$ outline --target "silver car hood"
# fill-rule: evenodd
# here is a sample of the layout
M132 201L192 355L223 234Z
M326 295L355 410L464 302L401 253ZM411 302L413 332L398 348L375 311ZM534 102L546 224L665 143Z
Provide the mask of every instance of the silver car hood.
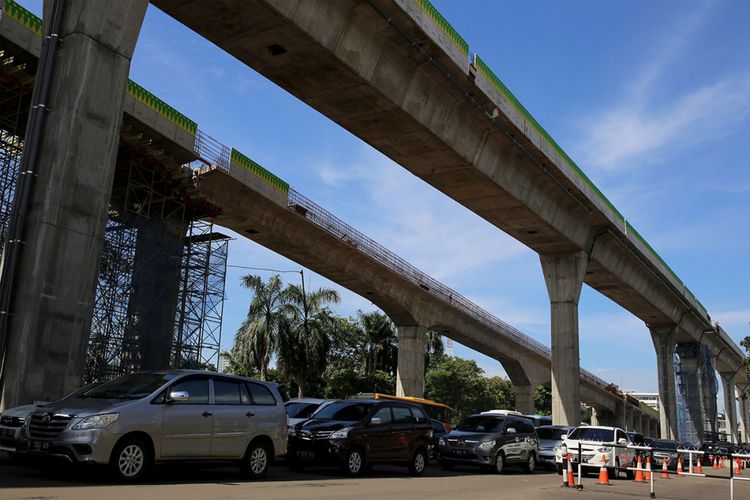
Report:
M10 408L2 412L2 416L18 417L23 418L36 409L43 406L43 402L39 404L31 404Z
M105 399L83 398L73 398L56 402L38 406L34 413L49 413L76 416L87 416L115 411L119 408L141 400L123 400Z

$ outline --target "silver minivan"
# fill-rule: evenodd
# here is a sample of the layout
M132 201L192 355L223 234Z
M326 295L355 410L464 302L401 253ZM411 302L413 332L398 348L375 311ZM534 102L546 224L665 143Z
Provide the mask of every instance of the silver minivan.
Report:
M68 398L41 406L32 412L26 424L27 453L40 457L58 458L74 463L107 464L118 480L133 481L143 477L155 462L178 460L239 461L242 472L250 477L263 477L273 457L286 453L286 411L281 397L275 385L238 376L201 371L179 370L165 370L137 373L120 377Z

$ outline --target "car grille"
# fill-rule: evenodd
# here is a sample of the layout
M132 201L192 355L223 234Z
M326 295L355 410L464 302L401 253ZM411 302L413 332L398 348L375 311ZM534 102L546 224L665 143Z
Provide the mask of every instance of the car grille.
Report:
M471 448L475 447L479 442L475 440L451 439L447 439L448 445L452 447L465 448Z
M302 439L328 439L333 432L334 431L301 431L299 435Z
M22 427L24 423L23 418L14 416L2 416L0 419L0 425L8 427Z
M53 439L59 435L66 428L72 417L69 415L57 415L46 413L38 413L32 415L29 427L29 434L32 439Z

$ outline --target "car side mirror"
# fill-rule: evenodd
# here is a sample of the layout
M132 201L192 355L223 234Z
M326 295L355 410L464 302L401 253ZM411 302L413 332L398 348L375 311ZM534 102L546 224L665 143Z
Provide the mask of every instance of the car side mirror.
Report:
M625 438L621 438L618 440L618 444L627 444L627 440Z
M563 434L562 436L561 434L560 440L564 440L568 438L568 434Z
M171 391L167 399L167 403L180 402L185 402L189 400L189 395L188 391Z
M508 427L506 430L506 434L516 434L517 432L516 428L512 427Z
M378 417L373 417L370 422L371 425L382 425L383 423L382 419Z

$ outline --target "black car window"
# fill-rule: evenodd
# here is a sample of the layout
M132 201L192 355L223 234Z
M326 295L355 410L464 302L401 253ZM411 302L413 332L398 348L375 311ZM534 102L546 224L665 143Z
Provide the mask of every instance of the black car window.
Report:
M238 382L225 380L220 380L214 379L214 404L219 405L246 405L250 404L249 397L244 387L244 384Z
M568 433L568 430L563 428L539 427L536 430L539 439L554 440L561 440L563 435Z
M391 412L391 408L386 406L379 409L375 413L372 417L372 419L377 418L381 419L383 424L389 424L393 422L393 420Z
M373 402L359 402L341 401L329 404L315 413L315 419L322 420L335 420L357 422L365 418L365 417L375 403Z
M171 403L176 405L195 404L209 404L209 383L208 378L200 378L193 378L175 383L170 390L172 392L183 391L187 391L189 397L187 401L174 401Z
M288 402L285 404L287 412L289 418L307 418L315 412L319 408L320 404L316 403Z
M517 430L519 433L530 434L534 434L534 425L530 421L526 420L519 419L517 422Z
M613 430L604 429L588 427L578 427L569 434L569 439L576 440L602 442L613 442L614 434L615 434ZM621 435L621 432L617 433Z
M659 449L673 450L677 450L678 446L678 442L667 440L654 440L651 446L654 448Z
M394 424L414 424L414 418L409 408L407 407L394 406L392 408L394 419Z
M434 432L445 432L445 427L443 423L437 420L431 420L432 427Z
M491 432L499 432L503 428L503 424L505 420L504 417L490 416L472 416L467 418L462 422L461 422L457 428L458 431L473 432L482 432L486 433Z
M424 423L430 420L428 416L422 408L416 407L410 407L410 408L415 419L417 423Z
M78 392L67 397L76 397L82 399L139 399L149 395L175 377L175 374L142 373L129 374L110 381L91 387L84 391Z
M253 404L263 406L273 406L277 404L276 400L268 388L261 384L249 382L247 385L250 391Z

